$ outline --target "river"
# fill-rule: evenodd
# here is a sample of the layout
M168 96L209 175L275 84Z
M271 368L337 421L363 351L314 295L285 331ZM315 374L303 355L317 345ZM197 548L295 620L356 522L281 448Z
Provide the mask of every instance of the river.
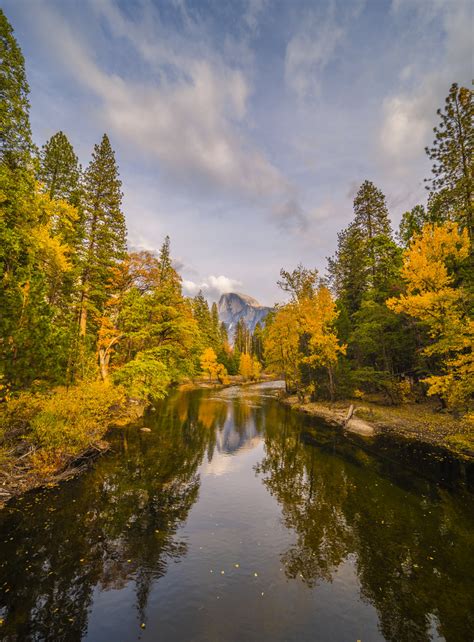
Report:
M112 450L83 475L57 487L29 493L11 502L0 514L0 640L170 641L281 641L348 642L382 640L415 642L429 640L466 641L474 639L474 509L469 481L472 471L455 462L429 463L429 457L411 448L400 451L388 444L348 438L339 430L280 405L274 383L249 387L175 392L144 419L152 432L142 432L136 427L111 430Z

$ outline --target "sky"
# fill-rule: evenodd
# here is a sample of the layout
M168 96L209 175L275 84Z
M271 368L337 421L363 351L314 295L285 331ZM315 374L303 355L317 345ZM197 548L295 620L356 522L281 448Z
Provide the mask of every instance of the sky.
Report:
M352 220L354 194L365 179L371 180L385 193L394 228L403 212L427 200L423 179L430 175L430 165L423 148L432 142L436 115L454 81L471 87L473 4L465 0L0 0L26 58L34 140L40 146L59 129L66 133L85 168L94 146L106 131L116 152L122 183L130 249L156 251L167 235L188 296L201 289L211 301L227 290L245 292L268 306L283 298L276 285L280 268L293 269L300 262L325 274L326 258L334 253L338 232Z

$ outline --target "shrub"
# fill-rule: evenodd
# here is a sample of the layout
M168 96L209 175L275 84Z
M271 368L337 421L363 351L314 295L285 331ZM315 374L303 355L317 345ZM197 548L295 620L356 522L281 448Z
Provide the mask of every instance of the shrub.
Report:
M166 395L171 381L171 377L165 364L156 359L154 352L150 350L139 353L135 358L116 371L113 376L114 381L122 386L126 393L129 397L145 401L163 399Z
M29 433L32 420L42 408L45 402L45 397L38 394L34 394L30 392L24 392L15 397L11 397L5 402L0 405L0 424L2 427L1 441L9 441L21 438L25 436Z
M82 451L93 445L98 443L105 433L117 409L122 403L124 398L123 391L118 387L100 382L93 382L78 385L69 389L63 388L58 389L50 396L44 399L41 409L31 420L31 433L29 438L38 446L43 449L55 453L55 458L62 459L77 455Z

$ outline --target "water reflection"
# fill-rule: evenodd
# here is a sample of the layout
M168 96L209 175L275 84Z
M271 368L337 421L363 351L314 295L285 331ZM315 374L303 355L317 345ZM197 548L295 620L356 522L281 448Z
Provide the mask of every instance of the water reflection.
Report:
M132 427L112 435L114 453L101 461L86 476L55 489L33 493L13 503L0 514L0 540L2 545L0 617L3 621L0 631L3 640L40 640L80 639L85 635L94 587L105 590L124 588L131 580L135 587L135 605L140 622L146 623L146 605L151 585L166 573L169 562L186 554L188 544L175 534L198 497L200 481L198 468L205 457L211 462L215 449L224 452L234 452L257 437L257 427L244 405L234 402L230 408L224 400L207 398L199 394L176 394L157 408L156 413L147 419L154 431L145 434Z
M250 616L249 582L258 563L260 574L274 578L264 599L271 615L272 639L313 639L314 630L331 631L331 627L304 597L331 583L349 563L358 579L352 617L355 622L364 603L376 607L381 635L388 640L428 640L437 635L451 641L472 639L474 626L470 609L474 588L473 578L469 571L472 558L474 521L466 499L389 465L349 443L336 430L320 426L280 406L263 387L239 391L175 393L145 419L153 432L145 434L134 428L113 432L113 452L99 461L89 473L60 487L28 495L0 513L0 591L0 638L7 640L79 640L87 635L91 610L97 609L98 595L115 591L118 608L133 611L137 626L130 634L109 622L114 639L133 640L142 635L154 640L152 595L166 599L160 588L170 574L172 562L190 560L193 542L208 543L210 556L189 561L185 573L176 575L178 601L208 609L209 619L192 620L192 609L188 610L189 624L178 621L185 639L240 639L243 624L235 611L235 600L246 605L245 639L264 639L269 626L259 606ZM232 568L237 558L230 542L232 536L242 546L239 560L242 574L233 579L232 617L223 609L212 611L210 602L217 599L208 566L201 568L210 558L213 568ZM278 625L281 604L291 598L300 615ZM178 603L171 599L169 618L179 620ZM210 511L228 519L219 536L220 518L209 519ZM255 526L255 547L250 548L249 519ZM216 479L202 499L203 479ZM235 487L239 504L229 504L229 491ZM244 515L246 504L263 510ZM174 639L161 621L163 639ZM285 524L280 533L271 516ZM209 637L210 619L217 632ZM292 591L300 585L305 594Z
M271 415L279 410L274 408L267 414L265 445L266 455L256 471L263 476L264 484L281 505L285 526L296 533L296 542L280 555L287 577L293 579L299 577L312 589L321 580L330 581L341 564L348 559L355 564L363 597L376 607L380 619L379 626L386 640L430 641L434 622L438 635L448 640L471 640L474 632L473 608L474 582L472 563L474 524L472 510L468 515L465 503L419 479L412 479L412 487L401 487L380 474L380 462L344 441L336 430L312 431L310 437L301 428L301 419L288 411L282 421Z

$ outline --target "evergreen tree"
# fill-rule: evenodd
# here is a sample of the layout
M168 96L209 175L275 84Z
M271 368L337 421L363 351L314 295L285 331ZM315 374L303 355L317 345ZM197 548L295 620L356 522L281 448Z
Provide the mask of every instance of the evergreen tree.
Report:
M398 237L401 243L405 247L407 247L414 235L420 233L425 223L428 222L428 216L423 205L417 205L411 210L403 213L399 226Z
M162 289L168 289L172 291L181 293L181 279L174 267L172 262L170 250L170 238L167 234L160 250L159 257L159 284Z
M367 286L374 287L379 263L383 257L386 250L386 241L392 241L392 233L384 194L371 182L366 180L361 186L354 200L354 226L360 233L366 256Z
M393 240L384 194L369 181L365 181L360 188L354 200L354 221L342 232L338 235L338 245L335 257L329 259L328 271L333 288L340 301L351 315L358 311L365 296L370 293L370 297L381 302L391 293L392 282L396 279L401 262L400 252Z
M126 253L126 231L124 215L122 211L122 202L121 183L114 154L108 138L104 133L101 143L95 146L91 161L86 171L84 185L85 261L82 277L82 294L80 306L80 336L86 336L89 308L98 317L101 313L109 294L107 287L113 269Z
M63 230L63 235L68 244L73 250L71 258L74 265L78 266L82 258L82 245L84 241L84 221L82 204L81 169L78 159L71 144L65 134L60 131L53 135L42 148L40 155L40 161L38 173L38 178L44 189L51 199L57 199L65 201L76 208L77 216L73 223L68 228ZM78 274L72 273L71 278L76 278ZM69 283L69 288L73 284Z
M264 362L263 337L264 335L262 327L260 323L257 323L255 327L254 331L252 335L252 355L256 357L260 363Z
M220 331L220 325L218 312L218 308L216 302L213 302L211 308L211 334L212 344L216 351L220 350L222 346L222 343Z
M426 152L433 163L432 171L433 177L427 181L430 192L430 208L439 221L450 219L457 221L468 230L469 235L472 241L474 231L473 208L474 189L473 185L474 175L474 139L473 116L472 91L464 87L459 87L455 82L451 87L445 103L445 111L438 110L437 113L441 119L439 126L434 128L435 138L432 148L426 148Z
M203 350L209 347L213 347L212 342L212 319L208 303L201 290L200 290L194 298L192 302L193 314L198 326L200 334L202 348Z
M13 34L13 30L1 8L0 11L0 162L13 169L18 167L29 165L33 148L29 118L29 89L26 77L23 55Z
M228 344L229 340L227 327L225 323L221 322L219 327L220 341L222 345Z
M61 130L50 138L42 148L40 154L40 163L38 177L50 197L64 200L73 205L79 208L80 202L80 188L81 168L73 148L66 135Z
M251 334L248 328L243 319L239 319L239 321L237 322L234 334L234 350L237 350L240 354L245 353L245 354L250 353L251 349Z
M345 308L350 316L360 308L363 296L367 288L366 271L366 257L361 230L352 223L344 230L338 234L338 243L335 256L328 259L328 268L329 278L333 289L339 301L341 307Z

